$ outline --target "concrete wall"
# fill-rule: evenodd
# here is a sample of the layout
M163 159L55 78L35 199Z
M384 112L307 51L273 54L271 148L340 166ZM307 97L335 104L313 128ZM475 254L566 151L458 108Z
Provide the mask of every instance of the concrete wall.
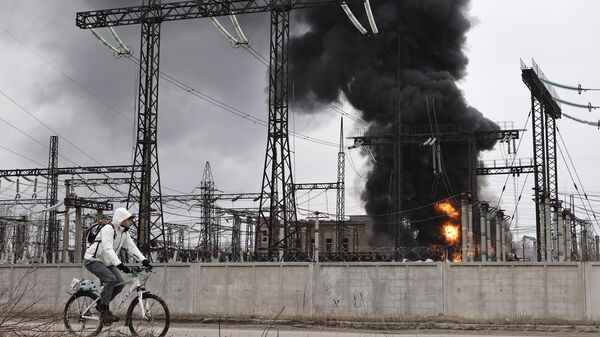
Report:
M271 318L281 311L280 318L383 319L391 319L409 316L441 316L485 319L508 318L553 318L573 320L600 320L600 262L583 263L468 263L464 264L442 263L302 263L172 264L158 266L147 284L148 289L164 298L174 314L185 315ZM69 283L72 277L92 278L83 267L70 265L44 265L37 268L28 279L35 285L22 301L28 303L36 299L38 309L60 311L69 296ZM22 278L30 266L0 266L0 282L5 290L25 285Z

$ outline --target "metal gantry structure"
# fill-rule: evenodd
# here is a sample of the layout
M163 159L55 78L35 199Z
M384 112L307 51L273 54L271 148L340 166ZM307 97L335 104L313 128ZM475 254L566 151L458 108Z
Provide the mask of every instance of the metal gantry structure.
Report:
M59 167L58 162L58 136L51 136L49 151L49 164L47 168L0 170L0 178L16 177L18 182L18 178L37 177L46 177L48 184L46 199L21 199L19 195L19 204L23 205L28 204L35 204L44 203L48 210L47 217L43 227L43 237L45 256L47 262L58 261L60 231L60 227L56 207L59 203L58 198L58 181L60 175L83 175L94 174L121 173L130 174L136 171L135 166L107 166L77 167Z
M389 145L393 145L395 152L400 152L401 146L410 144L414 145L433 144L438 144L433 148L434 156L439 155L435 152L439 150L439 144L449 142L465 142L469 145L468 171L470 183L470 189L469 194L471 199L477 201L477 174L499 173L491 169L483 169L477 167L478 163L474 154L475 145L477 141L492 140L496 140L502 142L513 142L520 138L522 130L518 129L503 129L495 131L484 131L462 130L456 126L448 125L440 125L436 133L432 134L431 130L426 127L396 127L394 133L373 131L366 135L350 137L355 143L349 148L354 148L362 146ZM393 243L395 248L401 247L402 239L399 226L403 223L402 219L397 217L390 217L389 221L394 225L391 231L393 235ZM392 208L397 214L402 212L400 200L394 200L401 197L395 193L401 189L401 183L397 181L392 185ZM400 175L402 171L398 168L399 172L394 172L394 179L402 180ZM395 170L397 165L393 165ZM521 168L521 170L526 170L526 168Z
M77 13L76 26L85 29L140 24L142 28L140 55L140 82L138 112L138 124L135 163L143 167L140 183L132 183L129 194L130 200L139 202L140 221L138 230L143 250L149 250L150 233L154 230L164 237L164 228L162 224L162 208L160 196L160 180L156 139L157 130L160 27L163 22L241 14L271 12L271 32L270 49L268 137L261 191L259 225L266 225L269 233L268 247L264 253L270 256L277 251L293 252L299 245L294 192L285 188L293 183L288 131L289 43L290 10L357 2L361 0L203 0L162 3L157 0L149 0L147 5L91 11ZM151 212L157 214L152 220ZM284 234L279 235L280 227Z
M220 200L228 200L234 202L240 200L247 200L258 201L260 197L260 193L214 193L211 199L213 203ZM177 201L184 202L195 201L201 204L204 196L201 194L185 194L181 195L163 195L163 202ZM126 202L126 197L122 196L95 196L93 197L86 197L85 200L92 202L102 202L121 203ZM47 203L47 199L18 199L18 205L28 205L45 204ZM16 203L14 199L7 199L5 200L0 200L0 206L3 207L12 206ZM3 177L2 172L0 169L0 178Z
M399 129L399 133L395 135L391 133L374 131L366 135L350 137L355 143L349 148L354 148L362 146L388 145L399 144L407 144L420 145L432 142L438 143L453 142L467 142L471 148L475 146L476 141L495 140L505 142L519 139L520 135L523 130L517 129L503 129L495 131L481 131L463 130L455 126L447 125L440 125L437 132L434 135L428 127L407 127ZM477 200L477 159L473 156L469 155L468 159L469 163L470 189L469 193L474 200Z
M554 90L546 86L543 82L546 78L534 60L531 67L527 67L521 60L522 79L530 91L531 95L531 104L535 185L534 190L534 196L536 208L536 220L537 256L538 261L544 261L551 260L550 251L552 244L551 234L553 225L556 233L558 220L561 216L558 205L558 179L556 149L556 119L561 118L562 111L556 100L557 96Z
M231 229L220 227L213 235L213 241L222 245L213 247L213 251L207 252L194 241L193 246L183 247L182 235L193 232L202 236L204 227L202 220L198 224L202 226L197 231L193 226L169 223L165 223L167 240L165 245L168 249L169 254L165 256L161 254L156 256L163 262L169 259L184 260L214 261L225 259L232 261L238 261L244 252L244 259L249 258L248 254L254 247L253 238L258 209L221 207L215 203L220 200L234 202L243 200L257 202L260 197L260 193L218 193L214 192L209 199L206 194L167 195L162 196L165 202L194 202L193 207L197 208L202 212L203 205L208 204L214 207L213 212L217 221L223 214L231 214L237 219ZM85 228L83 209L92 209L96 212L95 216L87 215L91 222L102 219L105 211L111 211L114 203L125 203L126 197L122 196L95 196L82 198L77 196L72 188L75 185L84 185L87 181L93 186L100 186L102 182L120 182L124 183L130 178L94 178L90 179L66 179L67 191L64 203L64 219L62 230L62 263L71 261L77 263L82 261L82 252L85 247L85 241L82 234ZM41 252L47 251L47 243L42 241L45 229L48 225L41 222L37 226L36 221L26 216L12 216L8 217L0 215L0 254L4 254L0 260L8 255L13 256L10 260L20 260L25 248L32 244L36 246L36 251ZM0 200L0 210L16 206L30 208L36 205L47 205L50 201L44 197L34 199L12 199ZM231 254L225 255L227 249L222 244L221 240L230 229L232 240ZM35 237L28 232L37 228L43 230L38 234L39 238L31 241ZM245 250L242 249L243 232L240 225L246 222L245 235ZM55 262L61 251L56 247L51 250ZM75 226L71 226L70 210L75 209ZM2 248L6 243L7 237L10 241L7 247ZM36 254L36 261L43 261ZM214 226L208 229L214 232ZM72 252L73 242L76 248ZM24 240L18 239L25 236ZM9 248L10 254L6 255Z
M294 192L301 190L322 190L326 191L336 189L336 219L335 240L336 252L340 253L345 251L344 245L345 237L344 227L345 211L345 154L343 130L343 119L342 117L340 127L340 138L339 149L337 155L337 183L301 183L290 185ZM309 247L309 234L307 231L305 238L305 247Z

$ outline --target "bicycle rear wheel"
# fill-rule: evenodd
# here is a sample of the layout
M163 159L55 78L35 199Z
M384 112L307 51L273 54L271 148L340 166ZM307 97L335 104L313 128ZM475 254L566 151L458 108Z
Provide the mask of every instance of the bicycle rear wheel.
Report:
M77 292L70 297L65 306L63 318L66 329L70 334L78 336L96 336L102 329L102 324L99 315L96 311L94 302L98 297L98 295L92 292Z
M166 303L156 295L148 293L143 293L142 298L144 313L142 313L142 308L139 304L139 299L137 296L131 303L127 312L127 319L126 323L134 336L151 336L162 337L166 335L170 324L170 314Z

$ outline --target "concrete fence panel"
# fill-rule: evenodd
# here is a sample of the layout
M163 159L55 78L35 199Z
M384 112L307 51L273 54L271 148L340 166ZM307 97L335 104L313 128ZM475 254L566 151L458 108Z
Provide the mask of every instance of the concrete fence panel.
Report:
M466 317L485 319L527 317L536 318L550 318L579 319L583 318L583 314L581 302L581 288L577 286L581 273L579 265L575 263L552 264L530 263L507 264L489 263L485 264L448 264L445 280L447 284L447 305L446 314L451 316Z
M174 315L208 317L242 317L281 318L322 318L386 320L411 316L429 317L438 316L485 319L538 318L575 320L581 319L600 320L600 263L456 263L281 263L171 264L157 265L147 285L148 289L163 298ZM72 277L94 279L81 265L40 265L32 272L31 265L2 265L0 269L1 289L17 289L31 285L22 300L24 304L37 302L35 309L61 312L69 295L69 284ZM5 302L8 297L3 295L0 300Z
M237 317L247 315L253 315L254 309L254 279L255 267L252 265L231 265L226 267L226 279L223 280L227 287L227 299L225 315ZM198 282L204 282L201 278ZM218 298L214 300L219 300Z
M441 265L433 263L413 264L376 264L368 263L336 264L330 263L315 267L316 300L315 307L317 314L335 318L363 318L377 319L404 316L435 316L443 313L443 285Z
M600 320L600 263L596 262L591 262L584 265L584 273L579 281L579 287L585 291L585 296L580 300L584 303L584 307L586 314L585 318L592 320Z

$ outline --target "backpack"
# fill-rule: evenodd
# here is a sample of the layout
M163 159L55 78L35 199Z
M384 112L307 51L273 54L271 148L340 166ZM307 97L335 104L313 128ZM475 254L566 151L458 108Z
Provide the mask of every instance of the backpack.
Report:
M98 222L94 223L86 230L85 237L88 244L92 244L95 242L99 242L100 240L96 241L96 238L100 232L102 228L106 225L111 224L111 221L106 219Z

